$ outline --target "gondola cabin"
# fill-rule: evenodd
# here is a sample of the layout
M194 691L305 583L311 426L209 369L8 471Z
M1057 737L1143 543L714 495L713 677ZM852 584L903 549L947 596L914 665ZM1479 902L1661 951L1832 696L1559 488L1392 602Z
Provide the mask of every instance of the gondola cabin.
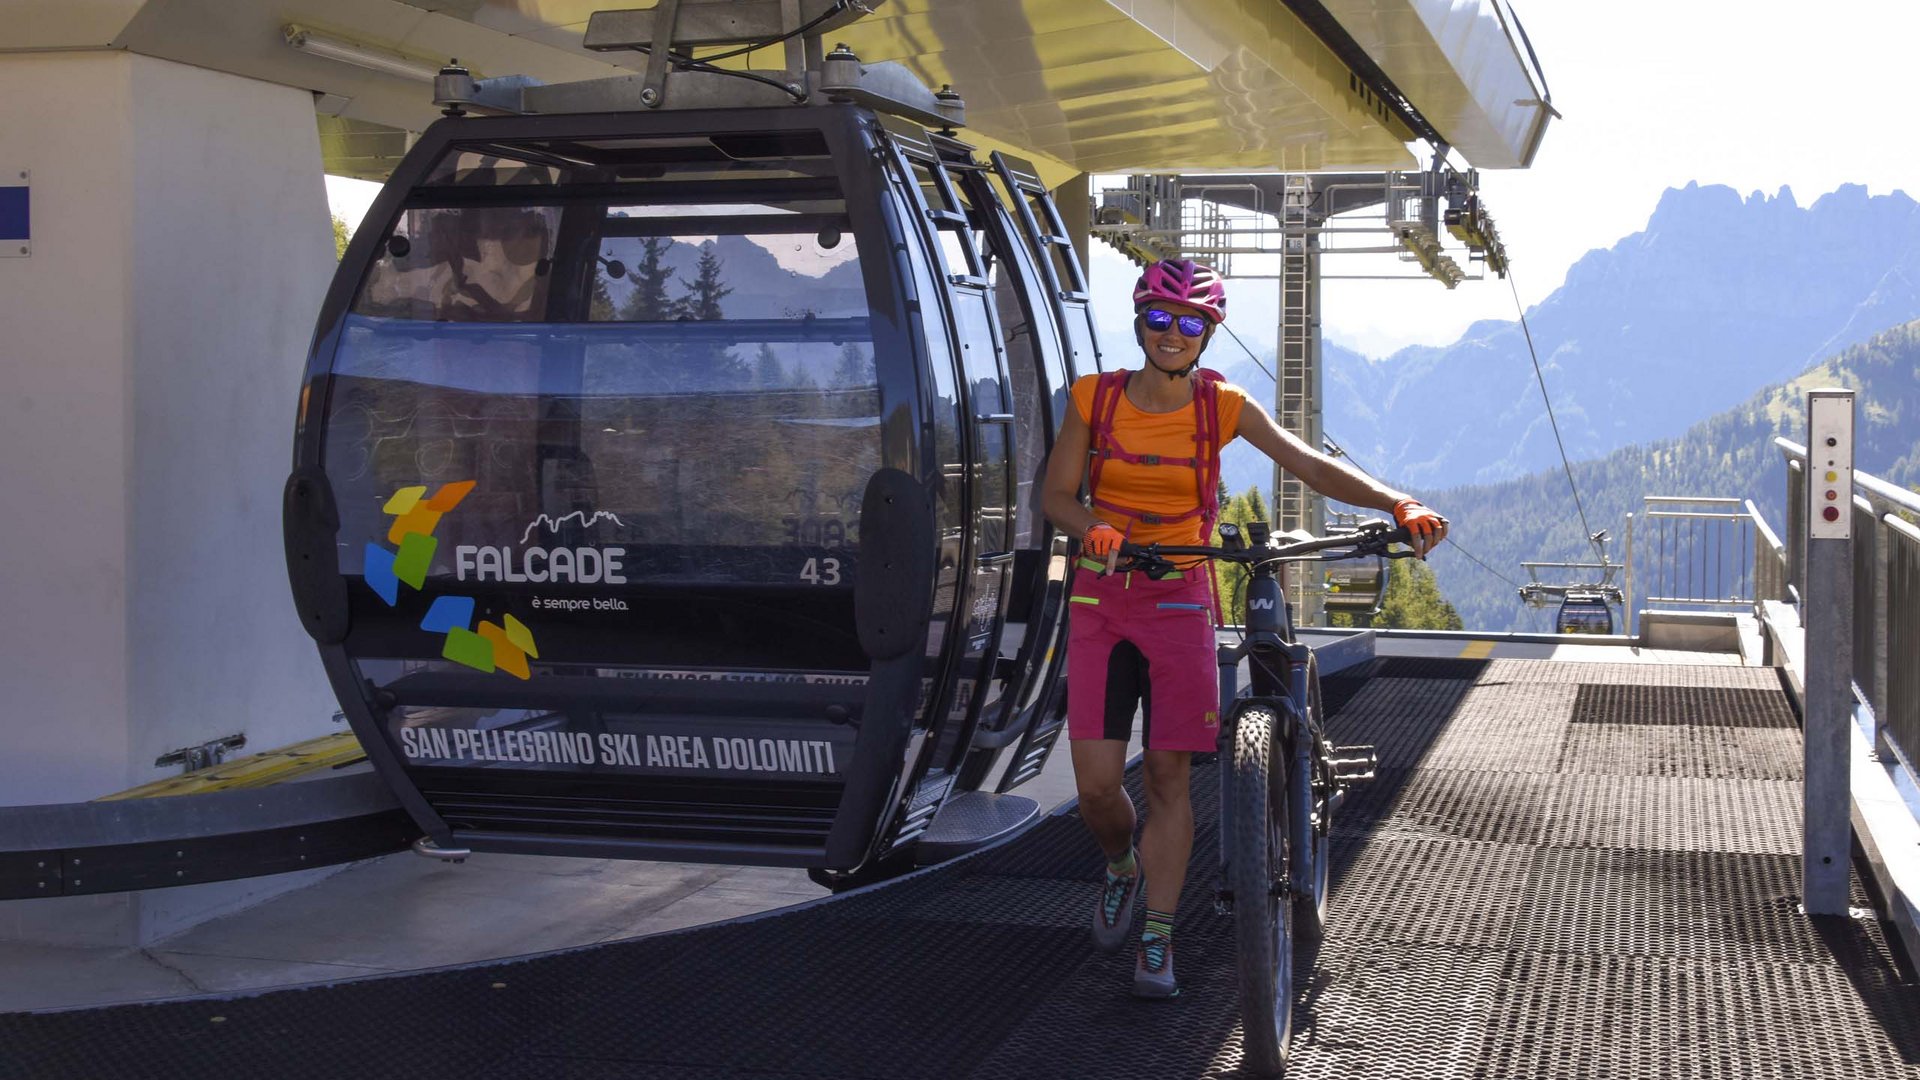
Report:
M1343 613L1368 619L1378 613L1386 584L1387 572L1383 562L1350 566L1333 566L1326 569L1326 591L1324 595L1324 608L1331 613Z
M359 740L438 852L484 850L805 866L831 884L869 867L953 855L1034 812L1032 801L1002 794L1036 774L1062 729L1064 543L1041 517L1035 492L1073 378L1099 366L1084 281L1056 209L1030 166L855 102L803 106L451 117L428 129L397 168L350 245L324 304L302 392L286 511L287 554L298 606Z
M1562 634L1613 634L1614 628L1611 606L1601 593L1571 591L1564 596L1556 617L1556 632Z

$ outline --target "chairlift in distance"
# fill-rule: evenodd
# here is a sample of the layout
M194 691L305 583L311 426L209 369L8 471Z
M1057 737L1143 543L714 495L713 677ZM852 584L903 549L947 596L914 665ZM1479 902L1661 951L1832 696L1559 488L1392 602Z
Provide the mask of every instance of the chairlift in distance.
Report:
M1570 591L1563 597L1556 616L1555 632L1561 634L1594 634L1605 635L1614 633L1612 613L1608 598L1598 591Z
M1379 612L1389 580L1389 571L1386 560L1376 558L1370 562L1358 560L1328 564L1325 569L1325 589L1323 605L1328 613L1345 613L1357 619L1356 625L1367 625ZM1328 535L1354 531L1362 519L1360 515L1336 513L1329 515Z
M1558 603L1554 633L1580 635L1609 635L1614 633L1613 606L1624 606L1624 592L1611 581L1620 567L1606 556L1605 545L1611 538L1605 529L1589 537L1602 554L1600 562L1523 562L1522 566L1530 573L1530 581L1518 589L1521 599L1532 607L1543 607L1557 599ZM1547 569L1584 574L1599 570L1601 579L1570 584L1549 584L1539 580L1540 571Z
M808 68L775 90L710 70L671 70L645 11L596 13L587 45L652 49L647 79L551 86L444 71L435 92L450 114L427 129L393 172L349 246L321 310L303 384L284 511L287 558L296 603L359 742L426 836L415 848L448 859L485 851L801 866L834 888L971 849L1031 818L1034 801L1005 794L1038 774L1064 728L1066 543L1039 511L1040 478L1074 378L1101 367L1085 281L1057 208L1031 165L1003 152L981 157L954 133L964 105L841 49L821 56L817 36L859 15L825 0L805 0L778 25L743 25L741 45L815 25L795 43Z

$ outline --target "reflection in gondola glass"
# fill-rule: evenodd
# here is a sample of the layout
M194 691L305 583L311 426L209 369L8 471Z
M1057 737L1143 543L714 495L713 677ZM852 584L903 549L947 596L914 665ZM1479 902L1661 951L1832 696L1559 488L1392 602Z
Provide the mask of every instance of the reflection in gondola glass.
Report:
M570 276L551 256L560 208L455 208L407 210L395 231L414 238L407 255L376 263L341 334L329 417L328 470L343 497L343 534L364 537L385 529L380 502L404 486L476 480L477 488L438 533L448 555L464 547L518 546L540 540L627 546L626 578L784 583L797 580L805 566L778 549L849 549L857 546L859 497L879 463L879 403L866 301L852 239L824 246L818 216L766 203L723 207L611 207L603 219L586 320L557 319L551 285ZM728 559L687 559L690 549L717 542ZM445 558L434 569L465 575L456 559Z

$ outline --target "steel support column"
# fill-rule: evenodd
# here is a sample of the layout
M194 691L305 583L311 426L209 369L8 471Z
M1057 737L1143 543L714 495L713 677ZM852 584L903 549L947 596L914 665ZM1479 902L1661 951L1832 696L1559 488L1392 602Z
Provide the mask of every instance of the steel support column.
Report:
M1322 363L1319 316L1319 240L1314 228L1323 222L1313 211L1312 180L1304 176L1287 176L1281 206L1282 242L1276 400L1276 417L1280 426L1318 450L1323 444ZM1322 533L1325 523L1325 498L1276 464L1273 487L1277 530ZM1302 570L1288 575L1288 597L1299 625L1323 625L1324 575Z

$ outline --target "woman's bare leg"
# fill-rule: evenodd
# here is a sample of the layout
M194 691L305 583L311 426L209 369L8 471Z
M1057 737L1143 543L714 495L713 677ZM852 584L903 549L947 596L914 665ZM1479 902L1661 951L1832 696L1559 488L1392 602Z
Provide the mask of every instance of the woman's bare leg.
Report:
M1131 847L1136 824L1136 808L1122 785L1128 743L1118 740L1082 740L1072 740L1070 745L1079 797L1079 810L1082 818L1109 861L1123 859Z
M1177 909L1193 841L1194 821L1189 795L1190 751L1146 750L1144 757L1148 813L1140 847L1140 861L1146 875L1147 905L1151 910L1173 914Z

